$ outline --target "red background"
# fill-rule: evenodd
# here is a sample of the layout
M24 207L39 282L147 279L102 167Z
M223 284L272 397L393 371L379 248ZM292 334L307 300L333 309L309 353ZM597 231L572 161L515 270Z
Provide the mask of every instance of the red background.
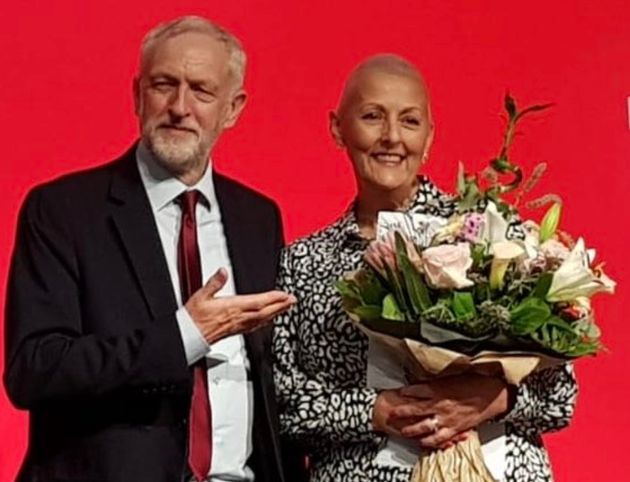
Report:
M624 470L630 424L626 401L630 387L626 373L630 352L625 345L630 331L621 312L628 285L629 208L625 196L630 186L630 139L627 99L630 94L630 3L626 0L529 0L525 2L453 0L261 1L250 0L178 1L56 0L42 2L24 1L0 6L0 123L3 153L0 246L0 290L4 287L18 207L30 186L66 172L104 162L122 153L137 135L136 122L132 112L131 85L142 35L156 23L183 14L201 14L220 22L241 38L251 59L247 82L251 100L239 125L223 139L214 155L218 168L273 196L282 205L289 241L334 219L349 204L355 188L348 161L334 146L327 133L327 112L335 105L344 77L358 61L376 52L398 52L418 64L426 76L432 93L437 135L427 172L441 186L452 189L458 160L465 160L470 169L479 169L498 148L503 125L500 117L503 93L509 88L520 103L557 102L555 109L524 124L513 158L529 169L540 160L548 161L551 168L536 192L557 192L566 200L563 229L582 234L607 262L609 274L620 283L616 297L599 299L599 317L609 352L577 364L581 390L576 417L569 429L546 437L558 481L619 480ZM0 389L0 482L13 479L26 445L27 416L13 409Z

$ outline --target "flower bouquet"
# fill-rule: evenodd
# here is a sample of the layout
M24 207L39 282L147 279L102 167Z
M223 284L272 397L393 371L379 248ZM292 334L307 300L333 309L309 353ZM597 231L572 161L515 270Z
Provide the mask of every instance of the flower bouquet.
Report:
M507 158L517 123L528 114L546 109L550 105L538 105L519 111L513 99L506 94L507 128L499 155L486 170L476 176L468 175L460 164L457 195L453 199L453 215L448 219L424 214L385 212L379 213L377 238L365 252L366 268L348 274L336 283L347 312L370 337L370 348L376 342L381 353L397 361L406 383L470 372L503 378L507 383L517 385L532 372L586 355L592 355L601 349L600 334L594 320L591 297L598 292L613 293L615 284L594 261L594 251L586 249L583 239L576 241L558 229L562 207L558 196L548 195L529 203L528 207L549 207L540 224L530 220L522 221L519 211L523 199L544 172L545 164L539 164L525 182L522 170ZM437 451L419 459L412 480L434 482L496 480L485 465L478 436L474 435L448 449Z

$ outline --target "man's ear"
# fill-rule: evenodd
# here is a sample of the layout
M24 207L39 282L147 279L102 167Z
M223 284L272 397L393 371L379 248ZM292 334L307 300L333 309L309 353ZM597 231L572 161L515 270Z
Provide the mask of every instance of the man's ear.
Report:
M345 147L345 146L341 132L340 124L340 120L338 115L334 110L329 113L329 131L333 139L337 146L341 148Z
M223 125L224 128L230 128L234 126L238 120L247 102L248 95L243 89L239 89L232 97L230 102L229 109L224 120Z
M134 76L132 89L133 93L134 111L137 116L141 115L140 114L140 95L139 78Z

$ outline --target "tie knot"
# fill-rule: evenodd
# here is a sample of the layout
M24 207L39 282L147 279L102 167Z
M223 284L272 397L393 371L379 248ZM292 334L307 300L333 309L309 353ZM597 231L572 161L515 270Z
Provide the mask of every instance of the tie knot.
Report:
M194 218L195 216L195 209L198 202L200 198L201 194L198 190L193 190L189 191L186 191L179 196L178 197L178 201L184 215L188 215Z

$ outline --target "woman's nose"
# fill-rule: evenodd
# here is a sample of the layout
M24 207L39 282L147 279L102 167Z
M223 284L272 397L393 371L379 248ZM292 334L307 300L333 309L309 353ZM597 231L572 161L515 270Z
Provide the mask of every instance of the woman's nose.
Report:
M391 144L396 144L401 141L400 128L397 122L389 120L384 123L383 128L382 137L382 141Z

